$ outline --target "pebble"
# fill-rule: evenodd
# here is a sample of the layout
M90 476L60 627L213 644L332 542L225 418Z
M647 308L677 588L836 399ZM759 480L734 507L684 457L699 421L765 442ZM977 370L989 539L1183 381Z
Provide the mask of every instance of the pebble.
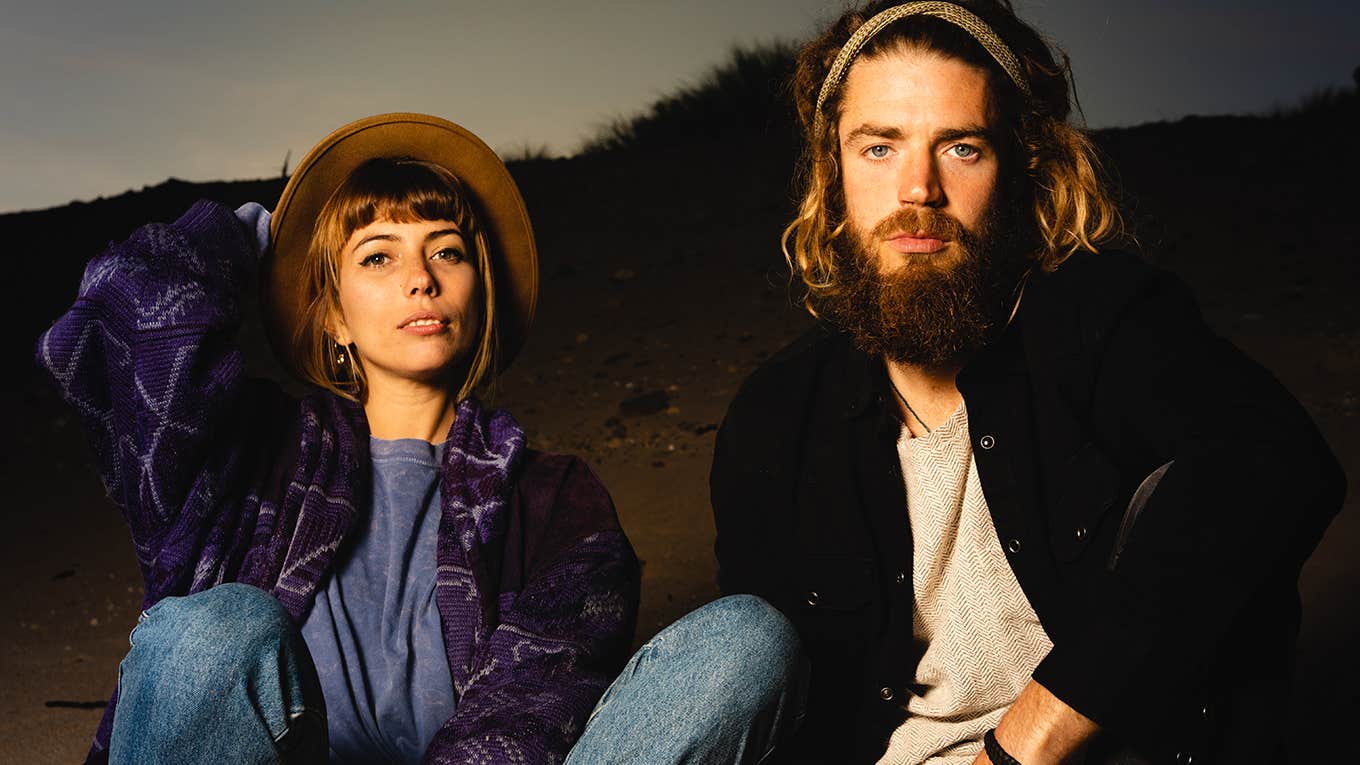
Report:
M619 408L620 413L625 416L643 416L655 414L666 411L670 405L669 394L663 390L655 390L626 399L620 403Z

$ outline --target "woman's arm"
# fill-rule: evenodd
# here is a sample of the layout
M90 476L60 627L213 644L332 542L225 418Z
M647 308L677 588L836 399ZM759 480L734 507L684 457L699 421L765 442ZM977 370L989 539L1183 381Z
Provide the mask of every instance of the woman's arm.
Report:
M520 481L507 535L505 566L501 566L500 622L474 658L470 681L459 699L456 713L441 729L426 753L428 763L549 763L562 761L580 734L594 705L627 659L636 619L640 577L639 564L619 524L608 494L587 466L573 457L535 455ZM522 570L523 582L515 581Z
M165 529L180 513L192 492L207 493L198 473L243 385L242 360L230 339L240 321L239 296L254 275L259 231L267 225L267 213L247 206L241 219L219 204L201 200L174 223L141 226L126 242L112 245L87 265L76 302L38 341L37 362L51 374L61 394L82 416L109 496L124 510L144 566L154 558Z

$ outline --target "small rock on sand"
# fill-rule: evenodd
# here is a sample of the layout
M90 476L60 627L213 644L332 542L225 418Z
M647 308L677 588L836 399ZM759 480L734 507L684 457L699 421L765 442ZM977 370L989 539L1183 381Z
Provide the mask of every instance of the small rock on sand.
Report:
M646 416L665 411L669 405L669 394L662 390L649 391L626 399L619 404L619 411L624 416Z

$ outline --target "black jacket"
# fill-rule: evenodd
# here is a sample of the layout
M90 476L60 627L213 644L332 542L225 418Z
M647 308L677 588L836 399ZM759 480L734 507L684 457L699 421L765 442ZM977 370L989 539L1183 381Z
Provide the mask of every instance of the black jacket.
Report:
M1305 411L1268 373L1208 329L1183 283L1127 254L1077 254L1055 272L1032 278L1015 319L1000 338L970 361L958 377L981 483L1003 550L1054 646L1033 676L1057 696L1154 760L1260 762L1279 747L1281 697L1288 689L1292 648L1299 617L1297 574L1344 498L1345 476ZM722 590L761 594L796 624L813 665L808 716L796 753L815 762L873 762L900 721L921 649L912 639L911 538L895 441L900 430L881 363L855 350L847 338L822 325L788 347L750 376L731 406L718 436L711 479Z

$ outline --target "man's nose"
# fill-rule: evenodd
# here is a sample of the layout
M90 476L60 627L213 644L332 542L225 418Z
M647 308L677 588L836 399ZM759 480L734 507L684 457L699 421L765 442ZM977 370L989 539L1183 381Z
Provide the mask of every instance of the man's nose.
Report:
M942 187L940 181L938 165L930 155L906 159L901 166L898 181L898 196L900 205L920 205L934 207L941 206L944 200Z
M438 295L438 285L430 268L429 262L423 258L414 259L414 264L409 270L406 282L407 295L414 296L422 293L431 296Z

